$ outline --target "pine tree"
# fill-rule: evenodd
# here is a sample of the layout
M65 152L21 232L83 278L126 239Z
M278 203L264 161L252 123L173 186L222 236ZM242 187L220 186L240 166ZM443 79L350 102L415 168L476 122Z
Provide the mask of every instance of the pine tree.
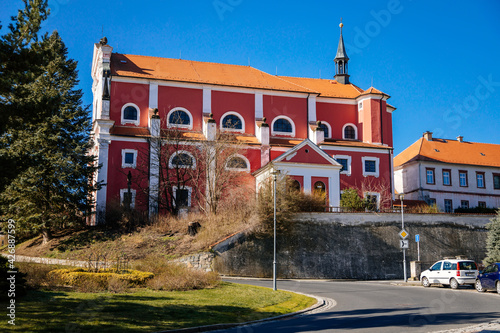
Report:
M0 138L0 158L10 170L10 179L2 179L0 198L1 214L3 218L14 218L20 231L42 233L45 242L49 240L53 231L82 222L85 214L90 210L92 203L88 195L92 188L90 180L96 170L94 157L87 153L91 145L89 138L90 120L88 109L81 106L82 91L74 88L78 82L75 60L67 59L67 50L57 31L38 37L41 22L48 16L47 1L37 0L25 0L25 11L19 11L16 23L10 25L10 33L2 38L2 42L17 55L2 61L2 68L12 80L10 86L2 85L0 103L6 122L1 129ZM22 55L31 60L27 62L21 59Z
M489 221L492 221L485 226L488 230L487 243L487 256L484 261L488 265L496 262L500 262L500 209L499 209L496 216Z

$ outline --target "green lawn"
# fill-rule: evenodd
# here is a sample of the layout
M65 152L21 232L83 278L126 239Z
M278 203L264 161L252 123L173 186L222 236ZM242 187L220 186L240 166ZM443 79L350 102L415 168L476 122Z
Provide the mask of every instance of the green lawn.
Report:
M30 291L27 296L17 300L16 317L16 326L8 325L6 315L0 323L0 331L26 332L152 332L171 329L225 323L245 322L297 311L313 305L317 300L305 296L283 291L274 292L270 289L222 282L218 288L180 292L169 292L140 289L133 292L120 294L102 293L88 293L41 291Z

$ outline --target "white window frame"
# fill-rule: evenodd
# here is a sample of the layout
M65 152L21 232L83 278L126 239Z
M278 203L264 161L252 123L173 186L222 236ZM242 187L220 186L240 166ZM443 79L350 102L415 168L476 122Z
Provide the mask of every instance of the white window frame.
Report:
M358 104L358 111L364 110L363 109L363 101L359 101Z
M379 177L379 173L380 167L379 168L380 160L378 157L364 156L362 158L363 176L365 177L369 176L373 176L377 178ZM377 172L367 172L365 169L365 161L375 161L376 171Z
M279 135L284 136L295 137L295 134L296 130L295 125L292 119L286 116L282 115L281 115L274 118L271 124L271 134L274 135ZM290 123L292 127L292 131L291 133L285 132L274 131L274 123L280 119L285 119L290 122Z
M329 123L324 121L321 121L321 124L323 124L327 126L329 132L329 136L325 136L325 138L332 138L332 131L331 127Z
M138 151L133 149L123 149L121 150L122 160L122 168L134 168L135 170L137 163L137 157ZM134 155L133 162L132 164L128 163L125 162L125 157L126 153L133 153Z
M221 116L220 121L220 127L221 131L234 132L244 133L245 131L245 121L243 117L238 113L233 111L228 111ZM237 116L240 120L242 124L242 129L238 129L224 128L223 125L223 121L226 116L228 116L229 115L233 115Z
M196 168L196 160L193 155L193 154L188 151L182 150L178 150L170 156L168 164L170 169L179 168L192 168L192 169ZM176 166L172 164L172 161L175 156L182 153L184 153L188 155L192 158L193 162L192 166L191 167L187 166Z
M173 128L190 129L190 131L193 127L193 118L191 113L186 109L182 107L175 107L168 112L166 120L167 122L167 127L169 128ZM190 121L190 123L189 125L179 124L170 123L169 119L171 114L176 111L182 111L187 113L189 117Z
M121 111L121 124L133 124L137 126L140 124L140 117L141 111L139 107L136 104L132 103L127 103L123 105ZM137 119L135 120L126 119L124 118L124 114L125 108L129 107L127 106L132 106L136 108L137 112Z
M188 190L188 207L191 207L191 201L192 191L192 187L188 186L184 186L180 188ZM172 202L173 206L176 207L176 203L175 201L177 190L180 187L174 186L172 186L172 191L173 195Z
M227 159L225 169L231 171L246 172L250 172L250 163L248 159L243 155L239 154L233 154ZM245 161L247 166L245 169L241 168L231 168L227 167L227 162L231 159L236 157L241 158Z
M376 192L364 192L363 195L364 198L367 198L368 195L373 196L375 196L377 198L376 202L376 206L377 210L380 210L380 202L381 198L380 193Z
M136 191L135 189L131 189L132 198L131 199L130 208L135 208L136 195ZM124 198L124 194L128 192L128 189L120 189L120 206L123 205Z
M341 171L340 174L345 174L343 175L351 176L351 167L352 157L347 155L333 155L334 159L340 158L341 159L347 159L348 161L348 166L347 170Z
M344 125L342 129L342 138L345 140L358 140L358 130L356 125L352 123L348 123ZM354 139L347 139L345 136L345 128L348 126L352 126L354 129L355 136Z

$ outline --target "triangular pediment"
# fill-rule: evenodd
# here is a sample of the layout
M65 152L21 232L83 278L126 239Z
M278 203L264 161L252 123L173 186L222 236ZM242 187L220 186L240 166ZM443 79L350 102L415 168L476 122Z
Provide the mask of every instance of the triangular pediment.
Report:
M334 160L331 156L326 153L309 139L306 139L299 144L294 147L278 157L271 162L302 164L329 165L339 166L340 164Z

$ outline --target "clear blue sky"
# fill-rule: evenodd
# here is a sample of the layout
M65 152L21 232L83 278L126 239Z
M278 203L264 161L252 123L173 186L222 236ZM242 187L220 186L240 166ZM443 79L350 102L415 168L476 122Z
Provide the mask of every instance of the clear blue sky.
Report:
M418 139L425 130L432 130L437 137L452 138L462 134L465 141L484 142L500 144L500 18L500 1L419 1L415 0L385 1L273 1L227 0L180 1L160 0L154 1L48 0L53 13L43 27L47 31L58 30L69 50L69 56L78 61L80 86L84 93L84 104L92 104L90 71L93 46L104 34L115 52L176 58L182 53L183 59L245 65L249 65L272 74L312 77L332 78L334 74L333 62L339 38L339 19L343 18L351 81L365 90L372 85L390 95L389 103L398 108L393 115L394 146L396 154ZM0 20L3 26L2 34L6 32L10 17L23 5L21 0L1 0Z

